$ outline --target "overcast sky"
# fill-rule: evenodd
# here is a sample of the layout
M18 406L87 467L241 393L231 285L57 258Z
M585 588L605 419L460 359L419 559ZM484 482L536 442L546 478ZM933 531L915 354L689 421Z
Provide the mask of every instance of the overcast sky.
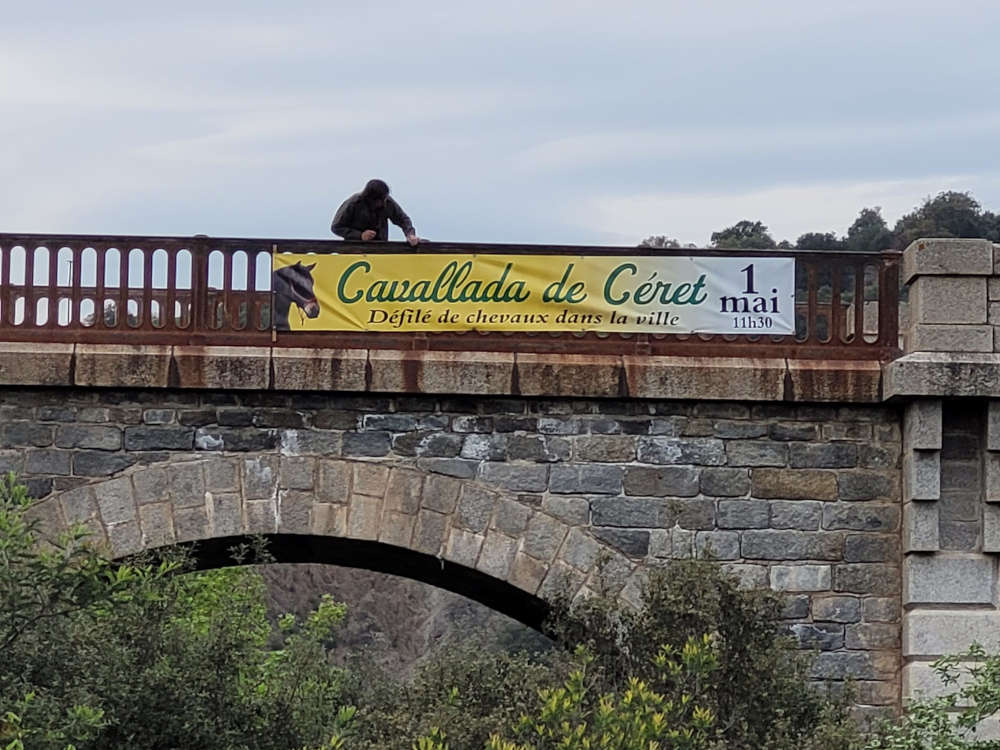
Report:
M777 239L794 239L804 231L845 231L862 206L880 205L890 224L929 195L947 189L971 190L984 206L1000 211L1000 47L1000 4L992 0L836 0L597 2L314 2L33 2L0 1L0 231L328 238L330 216L341 200L373 176L385 178L422 235L438 240L630 245L655 232L704 246L712 231L745 218L763 220Z

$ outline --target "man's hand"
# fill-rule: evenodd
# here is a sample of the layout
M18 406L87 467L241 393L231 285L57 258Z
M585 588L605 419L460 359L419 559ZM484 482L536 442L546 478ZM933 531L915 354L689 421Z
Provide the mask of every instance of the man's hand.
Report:
M418 245L419 241L418 237L415 233L411 233L406 236L407 241L410 245L414 247Z
M376 230L364 230L361 235L361 239L364 241L370 241L376 238Z

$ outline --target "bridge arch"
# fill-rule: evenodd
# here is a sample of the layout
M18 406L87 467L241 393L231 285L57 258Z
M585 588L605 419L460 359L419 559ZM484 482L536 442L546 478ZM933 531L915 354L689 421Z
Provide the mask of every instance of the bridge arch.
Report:
M552 595L566 590L574 597L595 591L599 574L626 602L637 603L644 573L642 562L632 560L590 533L588 514L572 507L539 507L527 497L476 479L450 476L423 469L416 462L289 456L266 453L217 454L194 457L178 455L159 463L134 468L47 497L33 511L46 533L54 534L75 523L84 524L114 559L174 544L192 544L199 567L217 567L228 564L228 549L251 536L264 536L276 561L327 563L400 575L459 593L538 629Z

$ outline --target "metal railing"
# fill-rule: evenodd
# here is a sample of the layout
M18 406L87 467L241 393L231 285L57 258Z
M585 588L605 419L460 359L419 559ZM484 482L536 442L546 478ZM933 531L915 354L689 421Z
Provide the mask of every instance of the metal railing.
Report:
M401 243L362 243L319 240L284 240L195 237L139 237L0 233L0 341L321 347L581 353L785 357L839 359L890 359L898 354L899 253L863 254L838 252L660 249L637 247L601 247L424 243L417 253L469 253L597 255L690 255L793 256L796 261L796 335L652 334L470 332L456 333L284 332L272 330L271 259L273 253L385 253L414 251Z

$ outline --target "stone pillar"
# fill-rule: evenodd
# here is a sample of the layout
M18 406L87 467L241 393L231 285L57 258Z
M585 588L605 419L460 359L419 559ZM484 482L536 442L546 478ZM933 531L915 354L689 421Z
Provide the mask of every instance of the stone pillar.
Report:
M929 664L938 657L963 651L976 641L990 649L1000 649L1000 599L997 588L1000 541L1000 353L1000 248L985 240L919 240L904 251L903 276L909 287L909 321L904 333L904 355L885 368L884 396L904 404L903 499L903 698L939 695L952 690L941 685ZM985 737L1000 736L996 721L983 728Z

